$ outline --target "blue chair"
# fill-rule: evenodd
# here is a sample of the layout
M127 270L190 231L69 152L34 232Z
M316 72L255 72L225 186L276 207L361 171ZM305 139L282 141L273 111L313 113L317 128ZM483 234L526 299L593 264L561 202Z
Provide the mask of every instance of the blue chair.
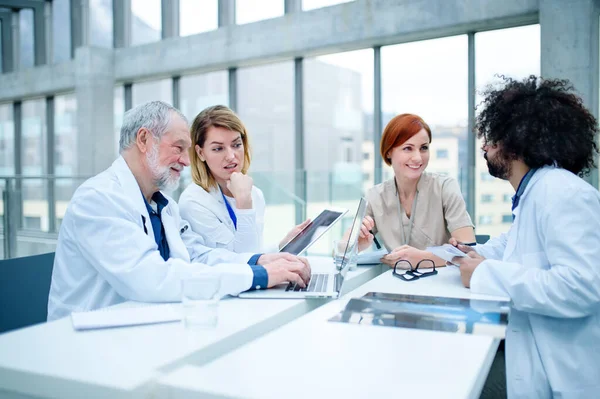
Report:
M15 329L24 327L39 323L45 322L47 318L47 307L55 253L54 252L40 255L9 259L0 261L0 318L0 333Z

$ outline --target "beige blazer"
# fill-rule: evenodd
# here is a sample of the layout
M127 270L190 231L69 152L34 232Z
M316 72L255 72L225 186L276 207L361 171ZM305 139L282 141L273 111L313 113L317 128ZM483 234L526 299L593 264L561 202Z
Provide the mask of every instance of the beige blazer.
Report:
M417 185L418 197L416 207L411 212L414 216L413 225L408 244L422 250L429 246L435 246L447 243L451 236L451 232L463 227L474 227L469 215L457 181L450 177L432 173L423 173ZM390 251L405 244L402 240L403 232L399 229L404 228L404 236L408 235L410 221L403 208L401 216L399 212L399 200L393 178L370 189L367 195L368 203L367 212L375 221L375 227L373 231L381 238L382 244Z

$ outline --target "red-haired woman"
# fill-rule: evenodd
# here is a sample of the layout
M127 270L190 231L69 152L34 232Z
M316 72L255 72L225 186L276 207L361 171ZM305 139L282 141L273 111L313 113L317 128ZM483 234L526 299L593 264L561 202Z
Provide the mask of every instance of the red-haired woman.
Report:
M380 145L381 154L386 164L394 169L394 178L384 182L370 189L366 196L369 203L359 240L359 251L371 245L373 237L367 230L379 235L384 245L390 253L382 258L382 262L392 266L399 260L408 260L413 266L423 259L432 259L436 266L446 264L443 260L426 251L425 247L443 245L452 237L461 242L470 243L475 241L474 227L468 213L457 181L450 177L438 174L425 172L430 157L431 129L419 116L411 114L401 114L392 119L384 130Z

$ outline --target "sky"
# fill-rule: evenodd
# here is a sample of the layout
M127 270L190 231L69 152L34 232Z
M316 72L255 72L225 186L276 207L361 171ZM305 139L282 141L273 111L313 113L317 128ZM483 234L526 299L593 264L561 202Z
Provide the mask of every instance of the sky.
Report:
M382 108L384 112L394 114L408 112L419 114L432 125L466 125L467 115L467 83L468 47L466 35L456 36L382 47ZM521 27L477 33L475 38L476 76L476 85L478 89L493 81L495 73L516 77L522 77L540 72L540 36L539 25ZM373 113L373 49L364 49L355 51L319 56L317 60L359 72L362 84L362 105L365 112ZM180 23L182 36L217 29L217 0L180 0ZM281 16L284 12L284 0L236 0L236 23L241 24ZM132 11L154 29L160 29L160 0L132 0ZM342 3L350 0L303 0L303 9L307 10Z

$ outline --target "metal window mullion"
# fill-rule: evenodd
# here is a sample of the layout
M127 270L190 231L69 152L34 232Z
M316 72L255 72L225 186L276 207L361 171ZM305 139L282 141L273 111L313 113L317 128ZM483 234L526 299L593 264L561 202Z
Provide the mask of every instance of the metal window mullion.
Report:
M238 99L237 92L238 85L237 82L237 68L228 68L228 96L229 106L233 111L237 112L237 106L238 108L237 99Z
M23 175L22 160L22 103L18 101L13 104L14 143L14 160L15 176L17 176L14 183L15 194L12 199L13 201L15 212L11 213L14 217L13 222L13 226L16 226L14 232L15 230L22 227L23 214L22 199L22 179L19 177Z
M179 76L176 76L172 77L172 106L178 109L180 108L180 83L181 77Z
M132 104L132 85L131 83L127 83L125 84L124 85L124 110L125 112L131 109L133 105Z
M473 220L475 220L476 205L475 196L476 183L475 179L476 175L476 137L474 129L475 119L475 97L476 93L475 58L475 33L471 32L467 34L468 40L468 107L467 156L466 199L467 211Z
M131 11L131 0L113 0L113 48L120 48L129 47L131 43L131 22L132 18Z
M48 204L48 232L56 232L56 209L55 186L55 181L54 177L55 171L55 136L55 100L53 96L46 97L46 129L47 135L46 140L47 146L47 156L46 171L49 176L46 185Z
M37 66L46 64L47 60L46 48L46 27L45 4L41 4L41 5L33 9L34 15L33 20L34 18L34 65Z
M305 169L304 129L303 98L304 87L303 84L303 58L299 57L294 59L294 117L295 147L295 195L302 200L302 203L296 201L295 206L295 218L296 224L300 224L305 219L306 213L307 191L307 177Z
M374 184L378 184L382 182L382 160L381 155L378 149L381 140L382 132L382 106L381 69L381 46L377 46L373 48L374 52L374 99L373 122L373 146L374 150L373 152L374 180Z

